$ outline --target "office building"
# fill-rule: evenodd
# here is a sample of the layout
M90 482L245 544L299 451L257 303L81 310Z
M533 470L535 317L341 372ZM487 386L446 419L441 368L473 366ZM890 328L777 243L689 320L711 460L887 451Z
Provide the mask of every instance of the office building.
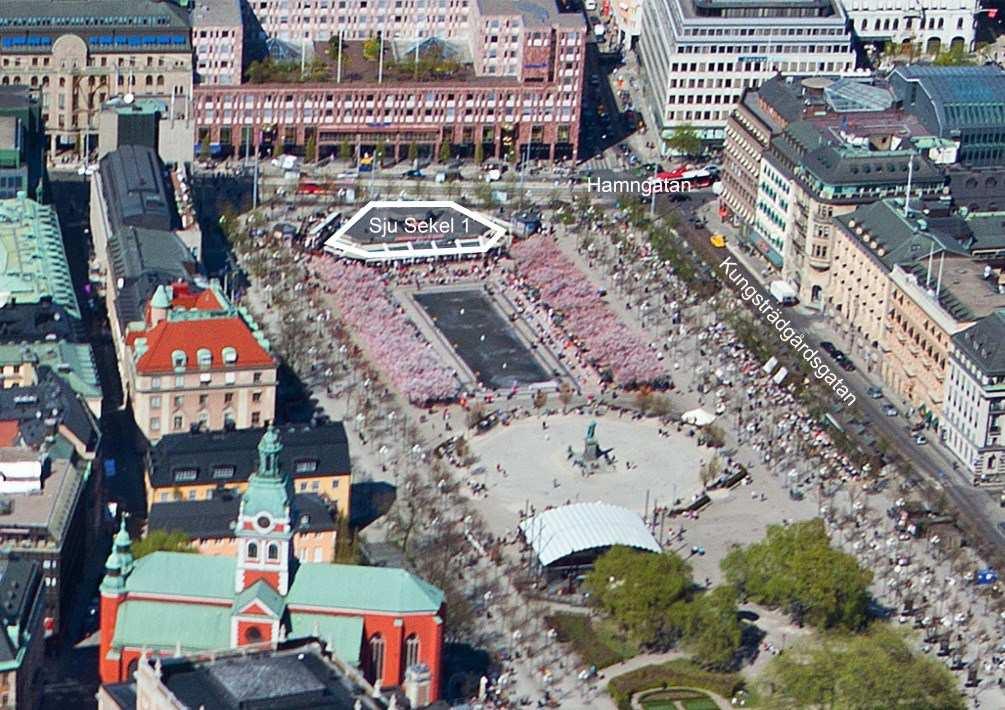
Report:
M905 54L913 52L934 55L943 50L971 51L973 47L980 4L977 0L912 0L908 3L890 2L886 0L841 0L856 36L862 42L882 44L890 43Z
M43 201L45 188L44 161L45 138L38 96L33 94L27 86L0 85L0 199L15 198L20 191L39 201Z
M1002 438L1002 427L1005 414L1005 311L999 310L985 317L966 330L953 336L946 381L942 423L942 439L968 472L973 475L975 482L1000 482L1005 472L1005 443Z
M890 86L905 110L915 114L932 135L952 141L958 145L958 162L968 167L1000 166L1005 160L1005 71L996 65L974 66L941 66L913 64L896 67L889 76Z
M191 12L193 46L196 58L195 83L202 84L236 85L242 82L244 66L244 16L242 10L242 0L194 0ZM294 15L306 14L307 7L298 12Z
M89 151L98 132L97 114L105 100L117 95L155 96L166 99L175 96L181 110L186 110L191 93L193 70L189 20L185 11L175 4L150 0L13 0L5 3L0 24L0 85L21 85L40 91L42 116L53 155L66 148L80 151L86 143Z
M414 150L422 157L438 158L446 145L452 156L548 159L570 159L577 154L587 27L581 13L561 12L551 0L534 0L517 4L482 0L466 9L463 32L443 31L404 19L407 13L423 14L425 7L400 8L407 30L397 31L363 23L371 8L338 9L359 22L342 35L342 58L339 62L337 32L334 58L327 44L315 47L314 56L322 65L316 81L300 82L300 74L242 86L198 85L195 92L198 143L207 142L217 153L242 155L261 148L302 154L308 144L315 146L318 158L336 154L345 143L357 157L380 151L389 159L403 159ZM383 63L372 56L362 41L380 30L385 38ZM284 12L289 21L308 22L309 14ZM445 16L432 22L437 27L454 23ZM317 30L319 42L322 36L331 30ZM314 36L315 30L296 30ZM268 32L270 20L261 19Z
M855 72L856 58L844 11L838 3L819 0L784 0L780 2L749 3L743 0L655 0L644 5L643 26L652 30L642 33L638 49L643 68L649 117L664 139L670 138L678 127L693 126L703 141L722 144L727 119L746 89L755 88L779 72L785 75L851 75Z

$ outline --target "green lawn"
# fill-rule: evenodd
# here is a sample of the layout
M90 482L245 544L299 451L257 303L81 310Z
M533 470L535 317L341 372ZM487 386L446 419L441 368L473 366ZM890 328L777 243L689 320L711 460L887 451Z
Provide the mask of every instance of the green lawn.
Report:
M639 651L633 644L617 634L617 630L609 622L601 621L595 625L587 615L565 613L558 613L546 618L548 625L556 629L559 642L569 643L586 664L602 668L618 663L636 655Z
M681 704L685 710L718 710L718 705L711 699L706 697L704 698L691 699L681 701Z

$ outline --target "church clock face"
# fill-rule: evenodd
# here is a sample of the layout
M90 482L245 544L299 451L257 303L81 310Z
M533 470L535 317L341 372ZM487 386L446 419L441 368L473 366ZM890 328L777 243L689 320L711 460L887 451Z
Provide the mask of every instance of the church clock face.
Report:
M265 515L262 515L257 518L257 523L258 527L264 529L268 529L271 525L271 520L269 516Z

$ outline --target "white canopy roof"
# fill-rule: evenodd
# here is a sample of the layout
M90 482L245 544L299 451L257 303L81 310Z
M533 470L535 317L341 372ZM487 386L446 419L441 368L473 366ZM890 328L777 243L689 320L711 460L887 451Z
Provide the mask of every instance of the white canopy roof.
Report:
M623 545L659 553L662 549L646 527L640 516L630 510L600 502L572 504L544 511L522 522L520 527L542 565L546 566L571 554L600 547Z
M716 416L700 408L683 413L682 418L683 422L697 426L705 426L715 421Z

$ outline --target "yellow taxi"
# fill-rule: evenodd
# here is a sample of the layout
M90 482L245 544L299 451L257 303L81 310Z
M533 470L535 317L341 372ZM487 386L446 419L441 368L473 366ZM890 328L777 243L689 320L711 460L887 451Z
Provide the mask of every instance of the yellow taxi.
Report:
M714 233L710 238L710 242L713 247L720 248L726 248L726 238L723 234L719 233Z

